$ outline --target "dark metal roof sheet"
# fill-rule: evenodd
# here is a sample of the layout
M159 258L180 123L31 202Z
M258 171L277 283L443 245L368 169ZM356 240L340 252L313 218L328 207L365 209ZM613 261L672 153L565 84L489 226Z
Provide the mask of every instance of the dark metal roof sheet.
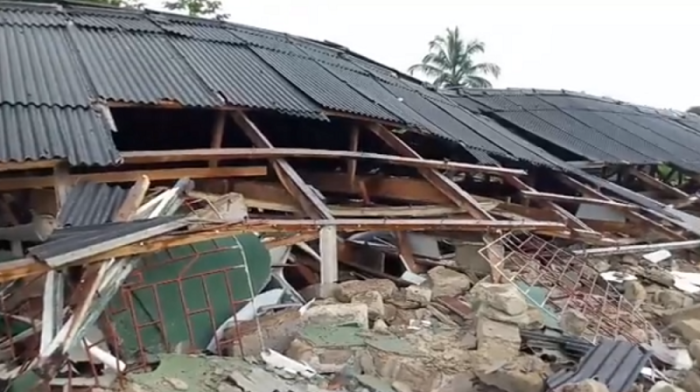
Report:
M577 383L589 379L594 379L606 385L610 392L628 392L651 356L651 352L644 352L638 346L625 341L605 341L594 348L582 359L574 371L561 371L549 377L545 382L549 391L559 391L565 384Z
M291 44L286 34L280 33L273 33L244 26L232 26L232 32L234 35L248 44L256 47L263 48L282 53L304 57L304 53Z
M154 104L166 101L177 102L184 105L207 107L222 105L221 100L196 77L187 64L177 53L170 43L168 37L162 34L145 34L78 28L71 28L69 33L75 43L79 54L98 96L107 100L146 104Z
M69 19L64 15L57 12L56 6L49 5L29 4L24 4L20 7L19 5L15 6L9 4L4 6L0 11L0 25L31 26L55 27L68 25Z
M626 145L616 141L610 134L612 131L612 127L603 130L599 130L587 126L568 115L562 111L535 111L531 113L554 127L572 137L586 140L589 144L611 156L616 158L617 162L643 163L656 163L660 160L648 157L630 148Z
M60 235L60 229L54 240L50 239L46 242L28 249L29 254L53 267L59 267L66 264L84 257L88 257L98 253L113 249L185 227L188 223L187 219L180 216L172 216L152 219L140 220L124 223L93 226L94 230L78 230L75 235ZM105 250L99 250L95 247L101 244L109 244ZM81 255L70 255L75 252Z
M567 150L586 158L602 162L619 162L618 158L610 155L575 137L566 132L563 132L550 124L528 112L523 111L521 112L504 112L494 113L495 117L508 121L513 125L536 136Z
M111 12L106 10L84 9L69 10L68 14L75 25L81 27L139 32L148 32L157 33L163 31L160 27L150 20L139 14L131 14L124 12Z
M591 129L598 131L599 134L604 135L618 143L624 148L626 147L648 157L650 163L657 162L668 161L674 157L671 154L658 146L646 140L638 134L632 134L622 128L616 126L598 116L596 112L587 110L566 109L562 111ZM631 162L643 162L641 159L633 158ZM620 115L616 113L609 113L618 116Z
M90 102L87 85L74 52L69 48L65 29L44 27L12 26L0 26L0 103L32 105L88 106Z
M111 131L105 121L93 109L74 108L38 107L30 106L0 105L0 162L51 159L65 159L72 165L98 165L103 166L120 162L121 158L111 136Z
M118 186L112 186L102 183L86 182L82 182L73 186L70 191L64 204L59 212L57 217L59 225L63 227L74 226L81 226L98 225L111 222L113 217L125 201L128 194L129 190Z
M272 108L288 114L322 118L321 108L313 102L300 90L296 88L248 48L244 46L237 46L186 39L172 40L173 45L210 89L223 95L230 104L238 106L257 108Z
M277 71L293 84L325 108L389 121L400 122L400 120L376 104L372 102L313 60L289 55L269 50L254 48L255 52Z

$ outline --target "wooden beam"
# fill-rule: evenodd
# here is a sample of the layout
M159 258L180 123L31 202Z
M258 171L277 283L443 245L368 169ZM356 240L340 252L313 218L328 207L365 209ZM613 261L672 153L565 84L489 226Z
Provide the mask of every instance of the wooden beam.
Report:
M88 181L106 183L114 183L133 182L138 180L145 174L153 181L176 180L185 177L193 179L202 178L250 177L258 177L267 175L267 168L263 166L251 166L247 167L190 168L165 169L149 170L141 170L118 172L108 172L74 175L67 176L69 184L74 184L80 181ZM0 179L0 191L5 191L27 189L53 188L55 184L53 176L36 176L34 177L21 177Z
M667 184L652 176L648 174L633 168L629 168L628 172L639 180L646 185L658 190L664 192L668 195L681 199L686 199L690 197L690 195L683 191L677 188Z
M602 236L595 231L581 220L562 207L551 201L544 200L543 203L546 207L550 208L556 214L578 235L589 238L599 238ZM518 178L513 176L505 176L504 180L512 186L520 191L533 192L537 192L536 190Z
M519 192L525 197L532 199L553 201L556 202L576 204L590 204L604 206L619 209L637 210L639 207L635 205L593 198L574 196L563 195L559 194L534 191L523 190Z
M354 189L356 182L355 183L357 168L357 159L348 159L348 178L350 187ZM350 151L357 152L359 147L359 136L360 128L357 124L352 129L350 137Z
M287 161L283 159L271 159L271 163L280 181L287 191L294 197L306 214L317 219L332 219L332 215L329 209L313 190L309 187ZM266 148L270 149L274 148L272 144L249 118L242 112L236 112L231 114L232 118L254 144L259 148Z
M329 208L334 216L343 217L417 217L444 216L465 213L459 207L451 206L431 205L393 206L383 206L379 205L367 206L337 205L329 205ZM233 191L243 195L248 208L258 208L274 211L298 213L300 211L286 191L277 184L247 181L233 183ZM494 199L478 198L480 205L487 211L497 207L501 202ZM191 196L198 198L199 192L189 192ZM413 180L408 180L410 185Z
M220 149L222 146L226 118L227 116L225 111L219 111L215 123L212 129L211 149ZM218 166L218 159L213 159L209 161L209 167L214 167Z
M60 163L66 161L58 159L50 159L46 160L31 161L17 162L6 162L0 163L0 172L28 170L47 169L51 169Z
M147 193L150 186L150 180L148 176L142 175L130 189L125 200L112 218L112 221L117 222L127 222L142 204L145 199Z
M684 236L674 231L660 223L643 215L636 211L630 211L625 211L629 219L649 225L657 232L669 238L681 240L685 240ZM569 176L563 175L558 175L558 178L564 183L581 193L585 195L603 200L613 201L612 199L599 191Z
M480 173L498 176L505 175L521 176L527 174L524 170L494 167L458 162L434 160L357 151L329 150L298 148L286 148L260 147L258 148L231 148L143 151L126 151L121 153L125 164L145 164L208 161L213 159L222 160L249 160L282 158L287 159L304 158L327 159L351 159L376 161L391 165L398 166L444 170L451 170L455 172Z
M60 163L55 166L53 170L54 182L54 186L57 205L57 211L61 211L60 210L66 201L68 194L70 190L69 171L67 163Z
M478 219L493 220L489 213L480 207L479 203L468 193L444 175L433 169L418 168L423 177L458 206L468 211L474 217ZM370 124L369 129L388 145L402 156L420 160L422 157L395 134L382 126L377 124Z
M94 263L109 259L157 252L168 248L227 237L243 233L288 233L293 232L298 234L317 233L320 228L331 225L335 226L337 231L348 232L373 231L471 231L475 232L513 230L542 230L555 232L565 230L566 226L558 222L534 221L490 221L470 219L346 219L324 220L266 220L250 219L244 222L231 225L215 225L212 229L166 235L129 245L98 255L78 261L74 264L82 265ZM50 268L45 264L30 257L21 259L0 263L0 282L17 279L27 276L47 272Z
M370 198L375 198L389 199L411 203L437 204L444 205L452 205L451 201L438 190L424 180L398 177L372 176L357 176L356 180L359 189L354 189L349 186L349 181L344 173L314 173L301 171L300 175L311 185L323 192L332 192L363 197L362 192L363 187Z

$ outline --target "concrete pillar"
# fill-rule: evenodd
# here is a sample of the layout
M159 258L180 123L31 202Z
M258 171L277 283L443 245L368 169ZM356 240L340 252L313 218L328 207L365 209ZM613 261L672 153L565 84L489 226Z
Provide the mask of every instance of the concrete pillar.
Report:
M325 298L331 295L334 286L338 279L337 239L337 231L335 226L325 226L320 229L320 245L321 267L321 296Z

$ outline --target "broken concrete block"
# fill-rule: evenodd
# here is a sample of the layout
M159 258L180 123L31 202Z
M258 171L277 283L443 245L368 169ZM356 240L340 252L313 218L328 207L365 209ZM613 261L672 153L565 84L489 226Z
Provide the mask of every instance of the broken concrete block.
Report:
M515 325L520 328L527 329L541 329L544 325L544 316L541 310L533 306L529 307L527 311L521 314L513 316L488 306L480 306L476 313L477 317L490 319L496 321Z
M428 274L432 290L432 296L436 297L443 296L449 296L451 297L460 295L467 291L471 287L472 283L470 279L466 275L442 266L438 266L428 271Z
M636 306L642 304L646 299L646 290L640 282L636 280L628 280L623 283L624 293L624 297L631 303Z
M544 391L545 385L544 383L548 366L543 361L536 357L520 357L511 363L498 365L496 369L489 369L485 371L482 369L477 370L476 375L484 384L496 387L507 392L540 392Z
M387 333L389 330L389 328L385 321L381 319L377 319L374 323L372 330L379 333Z
M606 385L596 380L588 379L574 384L569 384L562 387L562 392L610 392Z
M686 376L680 384L683 389L688 392L700 392L700 375L696 369L691 369L686 375Z
M383 299L389 298L396 292L397 288L396 284L392 281L387 279L370 279L366 280L355 280L343 282L337 285L335 292L335 295L338 300L342 302L350 302L355 295L370 291L374 291L379 293Z
M664 317L664 321L669 324L672 324L682 320L691 319L700 319L700 304L697 304L689 306L667 313Z
M515 285L510 283L502 284L498 284L483 282L476 285L471 291L472 295L480 302L479 306L486 305L512 316L524 313L528 308L528 304L524 296Z
M517 356L520 350L521 340L519 328L515 325L491 320L481 316L477 321L477 352L485 359L492 363L499 361L507 361L511 360Z
M670 289L667 289L656 292L653 297L654 302L663 306L668 310L680 309L684 307L692 305L692 299L684 294L678 291Z
M432 290L426 287L414 285L405 288L405 300L410 301L416 302L422 306L427 306L431 302L432 296Z
M464 270L475 274L479 276L485 276L491 274L491 265L488 260L481 255L480 251L484 246L483 241L473 241L469 242L465 242L455 245L455 263Z
M399 381L393 381L391 385L392 389L396 392L412 392L413 390L409 385L403 382Z
M566 333L575 336L581 336L585 331L588 325L588 321L584 315L577 310L573 309L568 309L560 314L559 323L560 328Z
M342 325L355 323L365 329L369 328L369 310L367 305L363 303L359 303L349 304L342 303L338 304L330 304L314 306L308 309L302 316L302 320L306 325L310 324L331 325Z
M374 320L383 318L385 314L385 309L381 294L375 291L366 291L368 292L359 293L352 297L351 303L367 304L368 309L369 320Z
M700 361L700 340L692 340L688 346L688 352L691 358L695 361Z
M681 335L685 340L690 341L700 339L700 319L690 319L688 320L683 320L679 322L674 324L672 328L675 332Z
M188 384L184 381L180 379L171 377L168 377L163 379L170 387L177 391L185 391L189 388Z
M664 381L660 381L653 385L652 388L648 391L651 392L685 392L682 388L675 386Z

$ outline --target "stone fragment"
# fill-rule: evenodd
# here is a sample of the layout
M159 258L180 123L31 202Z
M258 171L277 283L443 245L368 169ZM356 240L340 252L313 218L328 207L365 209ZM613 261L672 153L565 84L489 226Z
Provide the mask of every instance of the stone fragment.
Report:
M639 263L638 259L634 256L629 254L625 255L623 255L620 261L621 265L622 264L633 266L637 266Z
M533 306L528 308L526 312L519 315L513 316L488 306L480 306L475 314L479 317L484 317L496 321L512 324L524 329L541 329L544 325L544 316L541 310Z
M167 377L163 380L175 390L178 391L184 391L188 390L188 384L184 381L180 379L171 377Z
M658 304L662 305L665 309L669 310L673 310L680 309L684 307L692 305L692 299L681 292L671 289L664 289L666 290L661 290L655 293L653 297L653 301Z
M431 302L432 296L432 290L426 287L414 285L405 288L405 296L407 301L411 301L419 303L422 306L427 306Z
M520 357L515 362L500 366L494 370L485 371L481 370L477 371L477 376L484 384L496 387L506 392L543 392L545 387L544 383L547 365L543 361L536 357Z
M374 323L372 330L379 333L387 333L389 330L389 328L385 321L381 319L377 319Z
M485 305L505 313L511 316L523 314L528 308L528 304L524 296L515 285L510 283L500 284L488 283L484 282L478 284L471 290L471 294L479 301L479 306Z
M606 385L598 381L592 379L588 379L583 381L573 384L566 385L562 387L562 392L610 392Z
M647 279L663 286L669 287L673 287L675 282L675 278L671 272L661 269L644 269L642 276Z
M690 341L700 339L700 319L690 319L688 320L683 320L673 325L673 330L677 333L681 335L685 340Z
M636 306L642 304L646 299L646 290L642 284L637 280L628 280L623 283L624 293L624 297L631 303Z
M401 381L393 381L391 385L392 389L396 392L412 392L413 390L409 385Z
M568 309L561 313L559 320L559 325L563 331L571 335L576 336L581 336L585 331L588 325L588 321L584 315L580 311L573 309Z
M696 340L691 341L688 347L688 352L691 358L695 361L700 361L700 340Z
M688 372L683 380L680 385L685 391L690 392L700 392L700 375L696 369L693 369Z
M515 325L491 320L481 316L477 321L477 352L490 363L494 363L498 361L508 361L518 356L521 340L519 328Z
M375 320L384 317L385 313L385 309L381 294L375 291L366 291L368 292L359 293L352 297L351 303L356 304L363 304L367 305L368 309L368 315L370 320Z
M653 385L652 388L648 391L651 392L685 392L681 387L675 386L664 381L660 381Z
M357 303L351 304L342 303L338 304L331 304L315 306L308 309L301 317L305 324L334 325L342 325L355 323L366 329L369 328L369 310L367 305L363 303Z
M428 271L428 275L432 290L432 297L449 296L451 297L460 295L467 291L471 287L472 283L470 279L466 275L442 266L438 266Z
M285 354L290 358L300 362L311 362L312 357L315 355L314 348L309 343L304 340L300 339L294 339L290 344L288 349Z
M353 297L358 294L370 291L374 291L379 293L383 299L388 299L396 292L397 288L396 284L390 280L386 279L369 279L367 280L355 280L343 282L337 285L335 292L335 295L338 300L342 302L350 302Z

